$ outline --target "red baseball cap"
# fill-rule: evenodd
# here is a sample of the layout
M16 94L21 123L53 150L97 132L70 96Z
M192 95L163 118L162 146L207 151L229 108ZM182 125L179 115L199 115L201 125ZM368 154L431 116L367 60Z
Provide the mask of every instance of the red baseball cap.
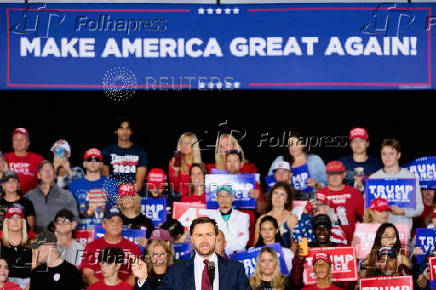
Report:
M22 208L18 207L11 207L7 209L5 214L5 218L9 219L10 218L14 215L18 215L22 218L24 218L24 213Z
M136 190L134 185L132 184L123 184L119 186L118 191L118 195L119 197L128 196L135 196L136 194Z
M367 129L361 128L354 128L350 131L349 136L350 141L354 139L355 138L361 138L367 140L369 139L368 134L366 130Z
M18 133L28 136L29 134L27 129L25 128L18 128L14 129L11 135L13 136L17 133Z
M317 260L324 260L327 264L331 265L330 255L326 253L322 252L318 252L316 253L315 254L313 258L313 263L314 265Z
M159 189L159 187L163 184L167 183L167 176L164 170L160 168L154 168L149 171L147 178L147 186L150 190L150 188L155 188Z
M380 198L375 198L375 199L371 201L370 205L370 209L372 210L376 210L380 212L387 211L391 208L390 207L387 199L378 197Z
M345 172L346 170L346 169L343 163L339 161L332 161L328 163L326 167L326 172L328 173L332 173Z
M95 157L99 159L101 162L102 158L102 154L101 151L95 148L91 148L85 152L84 157L85 160L91 157Z

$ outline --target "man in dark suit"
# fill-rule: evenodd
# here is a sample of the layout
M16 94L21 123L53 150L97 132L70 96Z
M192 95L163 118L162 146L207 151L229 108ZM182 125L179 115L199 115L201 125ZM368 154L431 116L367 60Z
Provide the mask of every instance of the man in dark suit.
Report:
M180 290L250 290L249 281L245 274L244 267L240 262L223 258L215 253L216 238L218 233L218 228L215 220L206 217L202 217L193 221L190 228L191 238L196 254L190 259L170 266L165 276L159 289ZM135 284L135 290L150 290L150 284L147 280L147 272L145 262L135 259L132 264L132 271L138 279ZM211 286L210 277L215 276ZM214 264L214 269L210 266ZM213 276L213 269L215 274Z

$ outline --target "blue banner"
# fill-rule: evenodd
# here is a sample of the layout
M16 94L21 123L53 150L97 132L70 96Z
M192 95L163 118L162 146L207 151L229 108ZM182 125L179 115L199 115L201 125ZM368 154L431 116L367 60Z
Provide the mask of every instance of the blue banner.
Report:
M431 72L436 60L435 37L431 37L436 25L436 17L430 13L436 10L436 3L396 4L392 3L378 4L349 3L339 4L212 5L162 4L79 4L36 3L32 4L0 4L0 27L5 28L0 30L0 89L103 89L114 96L136 90L163 89L167 90L194 89L206 90L261 89L429 89L436 86L436 77Z
M372 200L378 197L384 198L388 200L390 206L396 205L401 208L408 209L416 209L416 179L366 179L365 196L365 208L369 208L370 204Z
M436 156L431 156L429 157L424 157L416 159L406 164L402 165L402 167L407 169L416 175L419 180L420 186L427 189L436 189Z
M426 256L430 255L430 252L435 250L436 238L436 229L421 228L417 228L416 231L416 246L421 248L423 250L424 254L417 255L417 264L421 264L426 261Z
M101 226L102 220L103 219L97 218L92 219L90 218L81 218L78 225L77 229L79 230L83 230L94 229L95 226Z
M140 249L142 253L144 251L144 247L137 243L136 240L138 238L146 238L146 230L136 230L127 228L123 228L121 235L122 236L130 241L134 243L140 248ZM94 240L103 237L105 234L105 229L101 226L95 226L94 231Z
M436 290L436 280L432 281L430 281L430 285L432 290Z
M307 163L295 168L291 168L292 173L291 180L291 184L295 189L303 191L305 193L309 193L313 192L313 188L309 186L307 186L307 180L311 177L310 173L308 169Z
M285 275L289 275L280 243L275 243L270 245L261 247L252 248L246 251L234 254L229 257L232 259L237 260L241 262L244 266L246 275L249 277L253 276L257 260L258 255L263 247L269 247L275 250L279 256L280 266L281 273Z
M272 188L275 185L276 181L274 175L267 175L265 178L265 182L268 190Z
M250 196L249 191L256 188L255 174L206 174L205 179L206 202L207 208L218 208L218 204L216 200L216 196L215 192L217 188L222 185L231 185L235 199L232 205L236 208L256 209L256 200Z
M192 243L175 243L173 244L174 254L174 259L177 260L181 259L181 257L186 255L187 254L192 253Z
M150 197L142 197L141 200L141 213L145 215L147 218L151 219L156 229L159 225L160 225L166 221L166 210L167 198L165 197L156 198Z

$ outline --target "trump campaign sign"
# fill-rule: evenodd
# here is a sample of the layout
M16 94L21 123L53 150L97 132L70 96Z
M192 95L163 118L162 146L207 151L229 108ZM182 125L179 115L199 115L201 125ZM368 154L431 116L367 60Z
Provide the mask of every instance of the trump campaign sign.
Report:
M284 256L280 243L276 243L261 247L250 248L249 250L237 253L230 256L230 258L241 262L244 266L245 272L248 277L250 277L254 275L256 265L258 256L262 248L269 247L275 250L279 256L280 266L281 273L285 275L289 275L285 261Z
M292 173L291 180L291 184L295 189L303 191L304 193L308 193L313 192L313 188L308 186L307 185L307 180L311 177L310 173L308 169L307 163L303 165L298 167L296 167L291 169Z
M413 290L413 285L412 276L380 276L382 277L364 278L360 279L359 284L359 289L362 290Z
M354 247L318 247L313 248L308 248L308 255L305 260L303 276L303 281L305 285L310 285L316 283L316 277L313 271L313 258L316 252L321 252L326 253L330 255L331 263L331 276L333 281L357 281L358 277L357 270L356 256Z
M435 279L436 281L436 257L430 257L429 260L428 265L429 263L430 276L430 280L434 281Z
M381 224L358 223L354 232L354 236L359 238L360 242L355 246L356 250L356 255L358 259L364 259L370 252L372 248L375 238L376 232L380 225ZM408 229L408 225L395 225L398 231L402 247L405 253L409 252L408 251L408 239L409 241L408 233L409 233Z
M416 159L406 164L402 165L403 168L405 168L416 175L419 180L420 185L422 188L435 189L436 187L436 156L432 156L428 157L424 157Z
M404 209L416 209L416 179L406 179L395 178L391 179L366 179L365 196L365 208L369 208L370 204L372 200L379 197L384 198L388 200L390 206L397 206Z
M173 244L174 254L174 259L177 260L181 259L181 257L191 252L192 252L192 243L175 243Z
M199 203L173 202L173 211L172 215L173 219L177 219L185 228L185 230L188 230L193 220L199 217L209 216L210 210L206 209L206 205Z
M160 225L166 221L166 210L167 198L165 197L156 198L150 197L142 197L141 200L141 213L145 215L147 218L151 219L153 223L156 228Z
M416 231L416 246L421 248L424 253L425 254L421 254L417 255L417 262L418 264L422 264L424 262L425 256L430 254L430 252L435 250L436 238L436 229L421 228L417 228Z
M255 189L256 185L256 178L255 174L206 174L205 179L206 203L208 208L218 208L218 204L216 200L216 189L223 185L228 185L232 187L234 198L233 206L236 208L256 209L256 200L250 196L250 190Z

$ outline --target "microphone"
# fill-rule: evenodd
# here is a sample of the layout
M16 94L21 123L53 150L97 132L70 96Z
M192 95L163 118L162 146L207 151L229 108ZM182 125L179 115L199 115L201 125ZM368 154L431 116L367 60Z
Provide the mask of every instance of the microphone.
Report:
M215 262L211 261L208 264L208 270L210 285L210 289L213 290L213 285L215 277Z

